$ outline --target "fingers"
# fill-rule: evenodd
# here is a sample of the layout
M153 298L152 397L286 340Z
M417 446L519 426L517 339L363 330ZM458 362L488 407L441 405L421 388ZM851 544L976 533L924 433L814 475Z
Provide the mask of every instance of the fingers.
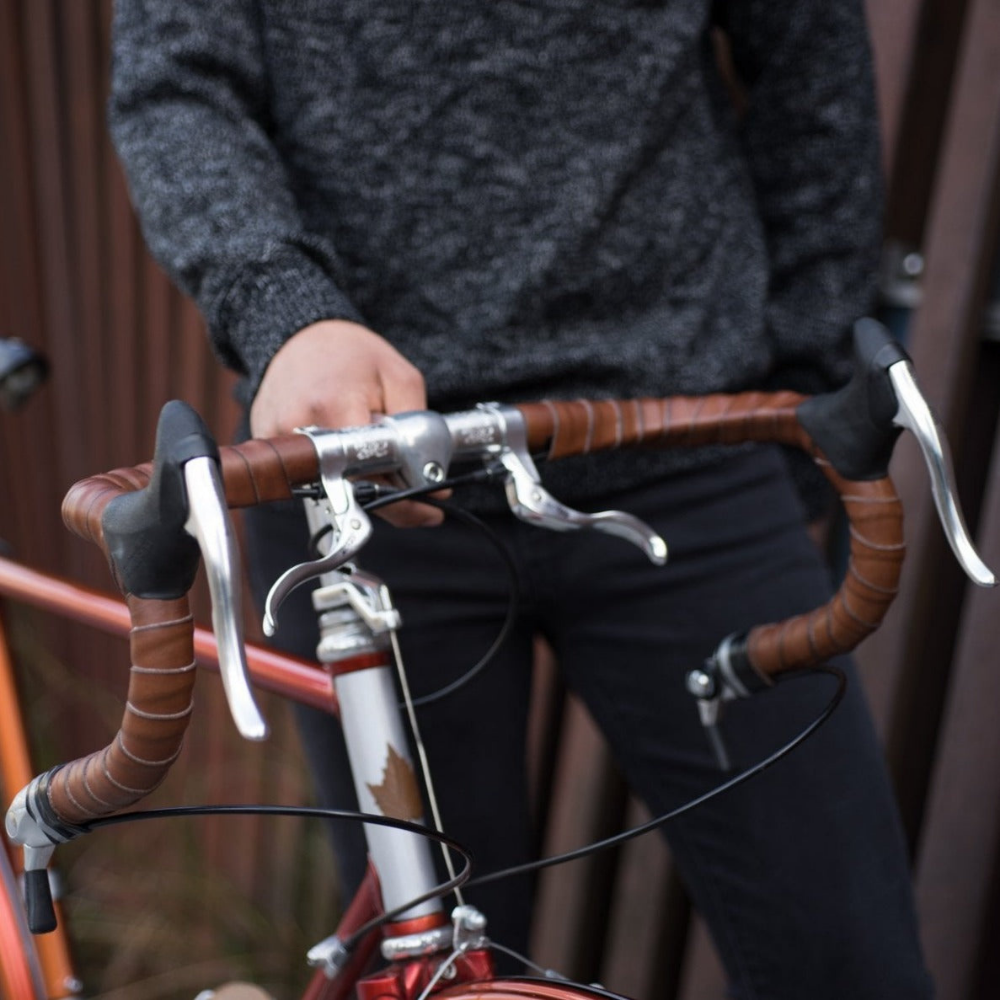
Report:
M383 339L360 325L343 321L324 321L304 328L288 340L275 355L265 372L251 410L251 430L255 437L267 437L290 432L299 426L345 427L368 423L372 412L385 412L382 370L396 353Z
M249 414L253 437L274 437L308 425L336 429L367 424L379 416L426 409L426 390L422 374L379 335L358 324L337 319L315 323L293 335L276 354L267 368ZM379 511L389 523L407 527L439 524L443 516L439 510L414 502L401 502Z

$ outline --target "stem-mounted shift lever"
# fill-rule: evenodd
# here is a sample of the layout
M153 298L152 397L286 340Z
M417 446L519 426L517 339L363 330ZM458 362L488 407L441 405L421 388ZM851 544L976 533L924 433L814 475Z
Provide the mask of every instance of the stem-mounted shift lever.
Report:
M212 601L212 617L219 650L220 670L231 713L241 735L254 741L267 737L267 727L250 690L243 642L239 582L239 555L221 481L217 446L196 412L182 402L172 401L163 408L159 421L153 471L146 489L120 496L109 502L102 519L103 533L116 574L125 592L140 598L166 600L182 597L191 588L199 561L199 548L204 560Z

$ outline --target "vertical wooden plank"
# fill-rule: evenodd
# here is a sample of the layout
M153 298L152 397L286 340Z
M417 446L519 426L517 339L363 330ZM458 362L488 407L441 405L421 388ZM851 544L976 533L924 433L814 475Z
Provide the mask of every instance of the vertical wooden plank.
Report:
M594 981L600 973L600 960L606 928L604 918L609 904L615 861L614 852L606 852L546 870L541 874L532 935L532 955L539 963L581 982ZM555 784L558 791L551 805L543 853L548 856L566 852L619 831L628 793L598 729L579 699L568 697Z
M673 873L669 850L660 830L630 842L622 848L612 903L608 911L608 936L600 974L602 985L625 996L654 1000L673 1000L679 979L687 928L689 907L683 890ZM649 821L650 816L645 807L633 798L626 812L625 827L634 827Z
M928 231L923 302L914 319L911 352L921 384L935 407L961 467L969 410L969 390L981 345L980 328L995 240L1000 166L1000 9L988 0L972 0L962 59ZM907 511L906 535L909 553L900 594L882 629L859 652L877 711L889 734L889 750L911 838L918 825L962 589L932 508L925 470L913 445L904 441L891 467Z
M542 848L550 803L565 701L565 686L551 650L547 644L538 639L535 644L527 741L528 789L537 840L536 849Z
M701 919L693 920L689 935L689 945L678 1000L724 1000L727 996L727 979L717 953L706 926Z
M1000 674L997 670L997 651L1000 647L1000 620L997 591L976 590L967 596L952 685L945 714L941 747L935 766L919 859L917 893L927 959L942 1000L964 1000L973 996L977 968L985 953L996 944L983 936L996 885L993 877L1000 864L1000 728L996 724L996 706L1000 704ZM981 537L984 559L996 571L1000 571L1000 435L996 436L992 472Z

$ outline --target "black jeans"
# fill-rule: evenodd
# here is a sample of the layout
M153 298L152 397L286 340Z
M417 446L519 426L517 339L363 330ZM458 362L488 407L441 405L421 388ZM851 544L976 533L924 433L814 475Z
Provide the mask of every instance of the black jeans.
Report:
M629 510L659 530L671 549L667 567L657 568L621 539L586 533L557 534L522 525L506 515L486 518L514 553L522 592L522 615L492 667L452 698L422 709L421 722L448 833L472 848L481 872L526 859L532 837L526 807L524 747L533 635L543 633L552 645L568 684L586 701L631 785L657 815L715 786L721 779L683 679L727 634L811 608L825 600L831 590L825 566L803 529L802 510L777 451L760 449L593 504ZM928 998L933 992L919 949L905 849L881 754L853 665L844 661L850 691L832 719L801 748L759 777L665 828L677 865L721 952L735 997L750 999ZM382 524L360 561L388 583L403 616L402 647L415 694L434 690L461 674L490 643L506 611L506 577L490 544L467 526L450 522L441 528L398 530ZM830 679L792 681L728 708L722 728L735 768L751 765L785 742L820 712L832 693ZM468 894L486 913L495 939L523 948L530 909L531 882L525 878L485 886ZM304 531L294 514L273 512L252 518L256 576L272 580L290 557L300 561ZM318 712L302 711L301 722L323 799L340 804L347 800L335 728ZM309 656L316 636L307 600L301 594L295 608L282 609L281 644ZM359 877L363 849L349 834L339 846L346 884ZM291 537L300 538L298 553L287 554Z

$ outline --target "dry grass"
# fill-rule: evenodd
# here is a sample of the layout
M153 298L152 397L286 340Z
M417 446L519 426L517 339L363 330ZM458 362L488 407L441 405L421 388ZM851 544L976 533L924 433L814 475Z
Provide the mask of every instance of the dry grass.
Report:
M199 991L235 978L256 981L278 997L298 995L309 975L303 956L310 946L333 931L339 909L337 885L323 824L291 818L230 817L160 820L108 828L60 849L55 857L66 884L64 904L85 995L127 1000L169 1000L194 997ZM309 798L304 766L287 707L275 698L262 702L274 734L265 746L242 743L232 728L215 677L199 677L197 704L187 745L166 783L148 802L149 806L240 802L303 803ZM50 626L43 616L11 609L9 630L37 767L48 766L66 756L95 749L95 728L107 739L122 714L121 692L94 680L94 671L72 669L54 653ZM115 672L123 675L119 650L111 649ZM99 722L70 727L65 721L84 717Z

